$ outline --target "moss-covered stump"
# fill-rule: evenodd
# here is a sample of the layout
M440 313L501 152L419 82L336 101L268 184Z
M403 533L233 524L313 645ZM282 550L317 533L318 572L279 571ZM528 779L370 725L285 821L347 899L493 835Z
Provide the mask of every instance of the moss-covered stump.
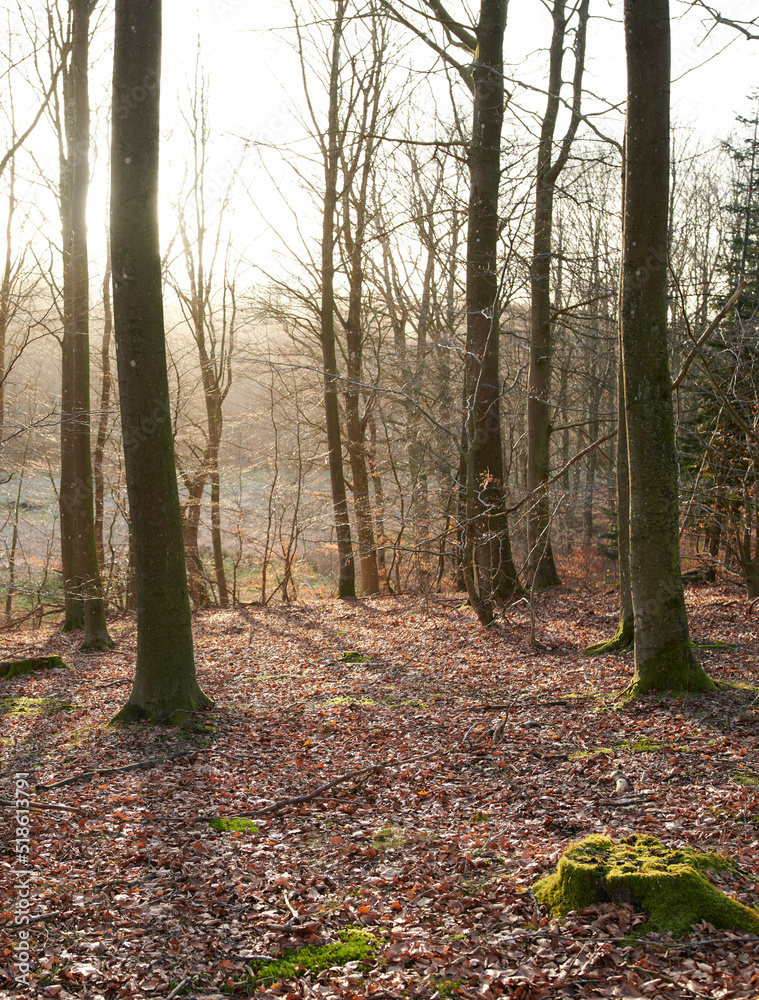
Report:
M536 883L534 890L536 898L559 916L602 902L631 904L650 918L640 931L671 931L676 938L686 934L695 923L704 920L716 927L742 930L759 934L759 913L732 899L713 885L703 873L708 870L726 870L732 863L716 854L704 854L688 849L668 849L652 836L639 836L616 842L603 835L593 835L567 848L554 873Z
M37 670L62 668L70 669L61 657L56 655L38 657L0 662L0 676L9 679L13 677L31 673Z

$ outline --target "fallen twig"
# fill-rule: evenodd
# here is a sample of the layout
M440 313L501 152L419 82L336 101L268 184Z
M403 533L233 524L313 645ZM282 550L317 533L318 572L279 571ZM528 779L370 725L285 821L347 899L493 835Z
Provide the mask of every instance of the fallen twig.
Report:
M70 911L49 911L44 913L33 915L29 915L26 919L25 925L39 922L61 916L67 917L72 915ZM10 915L9 922L16 919L13 915Z
M106 776L154 767L162 763L189 756L202 752L207 752L215 749L215 747L196 747L190 750L183 751L155 758L151 758L131 764L113 768L100 768L84 772L48 785L37 784L35 787L37 791L55 789L82 781L89 781L96 777Z
M341 784L369 774L393 767L397 767L427 759L440 753L447 752L437 749L424 755L407 758L397 761L383 761L355 771L348 772L333 779L316 788L312 792L276 801L270 805L248 813L238 814L244 818L253 818L273 813L277 813L292 805L299 805L313 800L331 788ZM202 817L202 819L212 819L218 817Z
M167 996L166 1000L172 1000L189 981L188 977L183 978Z
M56 810L77 813L83 815L89 815L86 810L76 807L59 804L34 802L30 801L22 807L38 810ZM8 806L16 809L20 808L17 802L0 797L0 805Z

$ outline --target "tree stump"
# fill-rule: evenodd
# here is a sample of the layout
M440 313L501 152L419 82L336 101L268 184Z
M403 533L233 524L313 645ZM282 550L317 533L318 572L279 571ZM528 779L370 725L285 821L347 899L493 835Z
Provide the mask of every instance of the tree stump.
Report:
M7 661L0 662L0 677L8 679L42 669L55 669L59 668L70 669L61 657L56 655L49 656Z
M703 854L690 849L668 849L654 837L640 835L618 842L601 835L592 835L566 849L555 872L535 884L535 897L559 917L600 902L632 905L650 918L640 931L671 931L676 938L686 934L694 924L704 920L718 928L743 930L759 934L759 913L730 898L711 883L704 872L730 869L735 864L717 854Z

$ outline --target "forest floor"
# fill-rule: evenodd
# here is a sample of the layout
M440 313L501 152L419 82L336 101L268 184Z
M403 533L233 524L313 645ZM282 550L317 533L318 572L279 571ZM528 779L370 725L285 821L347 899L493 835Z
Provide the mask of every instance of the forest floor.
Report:
M583 656L584 647L614 634L617 596L554 590L537 598L537 644L530 646L526 603L509 606L495 628L484 631L457 598L386 598L348 603L324 601L199 613L194 618L199 681L216 704L191 731L107 725L129 694L137 639L133 617L111 621L116 650L104 656L77 652L77 634L61 635L52 627L0 635L0 658L60 653L71 668L0 680L0 797L12 799L16 772L30 772L37 801L85 811L33 810L29 859L31 995L68 998L260 996L374 998L492 997L759 998L759 937L700 924L678 942L665 934L634 935L644 917L606 903L558 921L536 902L530 887L553 868L568 842L591 833L656 835L666 844L720 852L738 863L719 877L719 887L753 908L759 903L759 629L738 589L702 587L688 591L692 636L702 661L715 679L749 686L674 701L652 695L624 706L614 697L631 679L631 655ZM0 997L25 995L12 979L18 931L14 924L14 880L23 877L14 853L15 812L0 805ZM311 952L313 972L270 964L286 950L339 942L348 928L366 928L375 938L352 938L373 956L348 962L350 948ZM208 818L257 813L254 830L218 833ZM619 766L633 783L632 804L618 804L611 774ZM275 807L279 801L307 795L348 772L360 772L306 800ZM340 662L337 657L357 649L369 662ZM122 769L160 758L154 766Z

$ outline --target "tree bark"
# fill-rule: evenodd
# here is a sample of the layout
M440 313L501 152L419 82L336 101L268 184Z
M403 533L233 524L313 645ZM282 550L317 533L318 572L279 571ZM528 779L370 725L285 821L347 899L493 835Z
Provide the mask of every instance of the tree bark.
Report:
M111 176L111 243L114 278L113 302L120 403L136 581L138 642L134 681L130 698L115 720L120 721L184 722L188 713L212 704L197 685L193 650L191 620L173 442L165 344L158 224L159 98L161 38L161 0L116 0L113 87L113 122Z
M621 320L625 410L628 445L630 504L630 571L635 623L635 674L629 690L634 696L652 689L675 692L703 690L715 687L696 659L690 643L680 566L678 508L678 475L667 342L667 272L669 169L670 29L668 0L626 0L624 17L627 58L628 99L625 150L622 311Z
M348 258L349 300L347 317L344 325L347 351L347 386L344 394L346 417L346 433L353 484L354 508L359 550L359 560L362 597L379 594L379 575L369 483L365 428L360 412L361 396L360 385L363 381L363 343L362 312L364 285L363 257L366 252L366 238L369 183L373 168L383 84L385 38L376 18L371 21L372 39L372 62L364 80L361 118L357 126L359 132L348 159L342 146L343 172L346 179L343 195L343 239ZM358 173L358 191L354 187L353 181Z
M616 456L616 499L618 554L618 567L620 586L620 613L617 631L612 638L586 648L586 655L599 655L619 650L629 649L634 643L635 632L634 613L630 569L630 500L627 432L621 346L620 340L620 354L618 366L618 424Z

